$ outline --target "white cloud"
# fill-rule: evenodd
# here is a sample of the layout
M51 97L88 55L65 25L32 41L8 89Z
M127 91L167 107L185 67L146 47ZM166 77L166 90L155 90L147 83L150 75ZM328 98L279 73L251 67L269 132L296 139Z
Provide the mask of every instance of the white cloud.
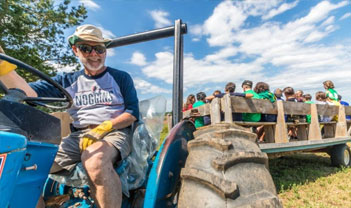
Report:
M115 49L110 48L108 49L107 50L107 57L112 57L116 55L116 54L114 50Z
M112 39L116 38L116 34L115 36L112 31L106 29L101 26L98 26L98 27L102 32L104 38Z
M348 3L347 1L343 1L337 4L333 4L328 1L323 1L313 8L311 10L307 16L300 19L298 23L301 24L313 24L319 22L325 18L331 11L336 9L347 5Z
M230 46L222 49L218 52L214 54L210 54L205 57L205 60L209 62L215 62L219 61L220 62L229 57L232 57L236 55L237 53L237 48Z
M268 13L268 11L272 8L276 7L281 1L279 0L260 1L255 0L248 0L244 1L233 1L231 2L235 4L234 5L242 10L243 10L246 15L255 16L261 16Z
M65 73L72 72L75 68L76 70L76 66L78 65L72 65L64 66L58 63L54 63L49 61L47 62L46 63L46 64L51 66L55 68L59 74L61 72L67 72Z
M216 85L231 81L238 83L245 79L250 79L254 81L265 81L270 84L272 89L289 85L301 89L318 89L323 90L321 83L328 79L335 80L335 85L344 86L349 82L347 77L351 76L351 44L323 44L319 41L326 37L337 28L334 17L329 15L332 11L346 5L345 1L335 4L325 1L319 3L311 9L308 14L285 23L275 22L264 22L260 25L249 27L245 24L249 15L264 15L263 11L272 11L273 4L260 7L261 9L250 7L246 1L244 6L233 1L224 1L215 8L213 14L206 20L202 26L195 26L199 29L191 34L200 36L204 35L208 37L208 44L220 48L215 52L197 60L192 54L184 54L184 88L205 88L211 84ZM142 72L148 77L163 80L168 83L173 83L172 75L173 55L169 52L157 52L153 62L148 62L148 66L142 68ZM246 7L251 10L238 9Z
M206 20L203 26L203 30L204 34L211 36L207 40L210 46L224 46L232 42L233 38L232 33L238 30L246 20L247 16L241 9L237 7L230 1L224 1L217 6L214 10L213 14Z
M162 88L158 86L151 84L151 83L144 80L140 78L134 78L135 89L136 88L142 94L147 94L156 93L154 94L163 93L171 93L172 91L168 89Z
M336 30L336 27L333 25L328 25L325 29L326 32L330 33Z
M238 63L233 63L224 59L220 62L215 62L215 63L204 60L197 60L190 54L186 54L184 58L184 88L189 87L193 85L201 85L210 82L219 83L217 82L237 81L242 78L251 73L255 73L257 74L250 77L258 77L259 73L258 71L263 68L256 64ZM160 52L155 54L156 60L150 63L149 63L147 67L142 68L142 72L148 77L156 78L164 81L170 84L173 82L173 54L169 52Z
M192 41L197 42L201 40L199 37L194 37L193 36Z
M199 35L201 36L203 32L203 30L202 25L197 24L195 25L190 25L189 28L189 32L194 35Z
M146 62L146 58L145 58L144 54L143 54L139 52L134 52L131 58L130 63L133 64L140 66L143 66L147 64Z
M169 13L165 11L161 10L153 10L149 12L149 13L154 21L155 21L155 27L158 28L169 26L172 24L170 20L166 18L169 16Z
M100 5L99 5L92 0L79 0L79 2L83 4L86 8L93 10L97 10L101 8Z
M347 13L346 13L338 20L343 20L347 18L351 17L351 13L349 12Z
M335 19L335 18L336 17L332 16L330 17L321 24L321 26L326 26L334 23Z
M314 31L312 32L308 35L304 41L305 42L307 43L312 42L316 42L320 40L326 36L328 34L326 33L321 32L319 31Z
M197 24L195 25L190 25L189 28L189 33L193 36L192 41L197 42L198 40L199 42L201 38L203 33L203 29L202 25Z
M156 60L153 62L148 64L148 66L144 68L142 68L142 71L146 76L161 79L168 83L172 83L172 76L173 58L173 54L169 52L160 52L155 54Z
M262 16L263 21L264 20L267 20L273 18L275 16L285 12L286 11L293 8L297 5L298 1L295 1L295 2L288 4L290 3L285 3L280 6L279 8L270 10L268 14Z

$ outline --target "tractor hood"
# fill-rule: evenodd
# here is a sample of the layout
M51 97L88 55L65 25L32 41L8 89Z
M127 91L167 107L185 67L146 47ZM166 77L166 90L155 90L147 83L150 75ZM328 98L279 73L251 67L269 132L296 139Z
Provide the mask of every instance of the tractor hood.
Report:
M37 141L46 143L59 144L61 140L61 131L60 120L50 115L28 105L23 104L2 99L0 102L0 131L16 133L25 136L30 141Z

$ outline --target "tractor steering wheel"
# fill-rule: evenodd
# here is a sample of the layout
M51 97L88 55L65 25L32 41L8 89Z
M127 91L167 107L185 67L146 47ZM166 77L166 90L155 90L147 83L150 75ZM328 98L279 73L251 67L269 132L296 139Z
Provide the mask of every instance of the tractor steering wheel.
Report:
M59 90L62 94L64 98L39 97L24 97L22 100L29 104L42 106L53 109L58 110L66 109L71 107L72 103L73 103L72 98L68 92L60 85L53 80L48 76L37 69L9 56L0 53L0 59L3 60L7 61L20 67L46 81L51 84ZM46 103L51 103L54 102L61 102L66 103L62 106L60 106L50 105ZM9 91L0 81L0 88L8 95Z

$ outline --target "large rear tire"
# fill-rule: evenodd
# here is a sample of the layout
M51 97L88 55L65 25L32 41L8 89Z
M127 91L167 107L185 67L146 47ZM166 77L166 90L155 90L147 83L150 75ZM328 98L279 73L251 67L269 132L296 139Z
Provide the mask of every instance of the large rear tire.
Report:
M219 124L201 128L194 132L195 139L188 143L189 154L184 168L181 173L182 183L179 195L178 208L213 207L219 208L230 207L255 207L259 208L266 207L282 207L280 200L277 196L275 186L268 170L268 158L266 153L262 153L255 141L257 136L241 127L231 124Z

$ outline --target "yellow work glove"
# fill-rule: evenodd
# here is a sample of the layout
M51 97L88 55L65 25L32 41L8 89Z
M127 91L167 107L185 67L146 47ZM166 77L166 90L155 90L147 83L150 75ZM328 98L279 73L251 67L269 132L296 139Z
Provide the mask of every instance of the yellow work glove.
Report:
M4 61L0 59L0 76L1 76L5 75L17 68L17 66L6 61ZM0 45L0 53L1 53L5 54L2 48L1 47Z
M10 63L6 61L2 61L0 64L0 76L1 76L5 75L9 73L15 69L17 68L16 65Z
M89 146L94 143L98 140L102 139L105 135L113 130L113 126L111 121L104 121L104 122L100 124L100 125L86 133L80 141L79 146L81 153L83 151Z

